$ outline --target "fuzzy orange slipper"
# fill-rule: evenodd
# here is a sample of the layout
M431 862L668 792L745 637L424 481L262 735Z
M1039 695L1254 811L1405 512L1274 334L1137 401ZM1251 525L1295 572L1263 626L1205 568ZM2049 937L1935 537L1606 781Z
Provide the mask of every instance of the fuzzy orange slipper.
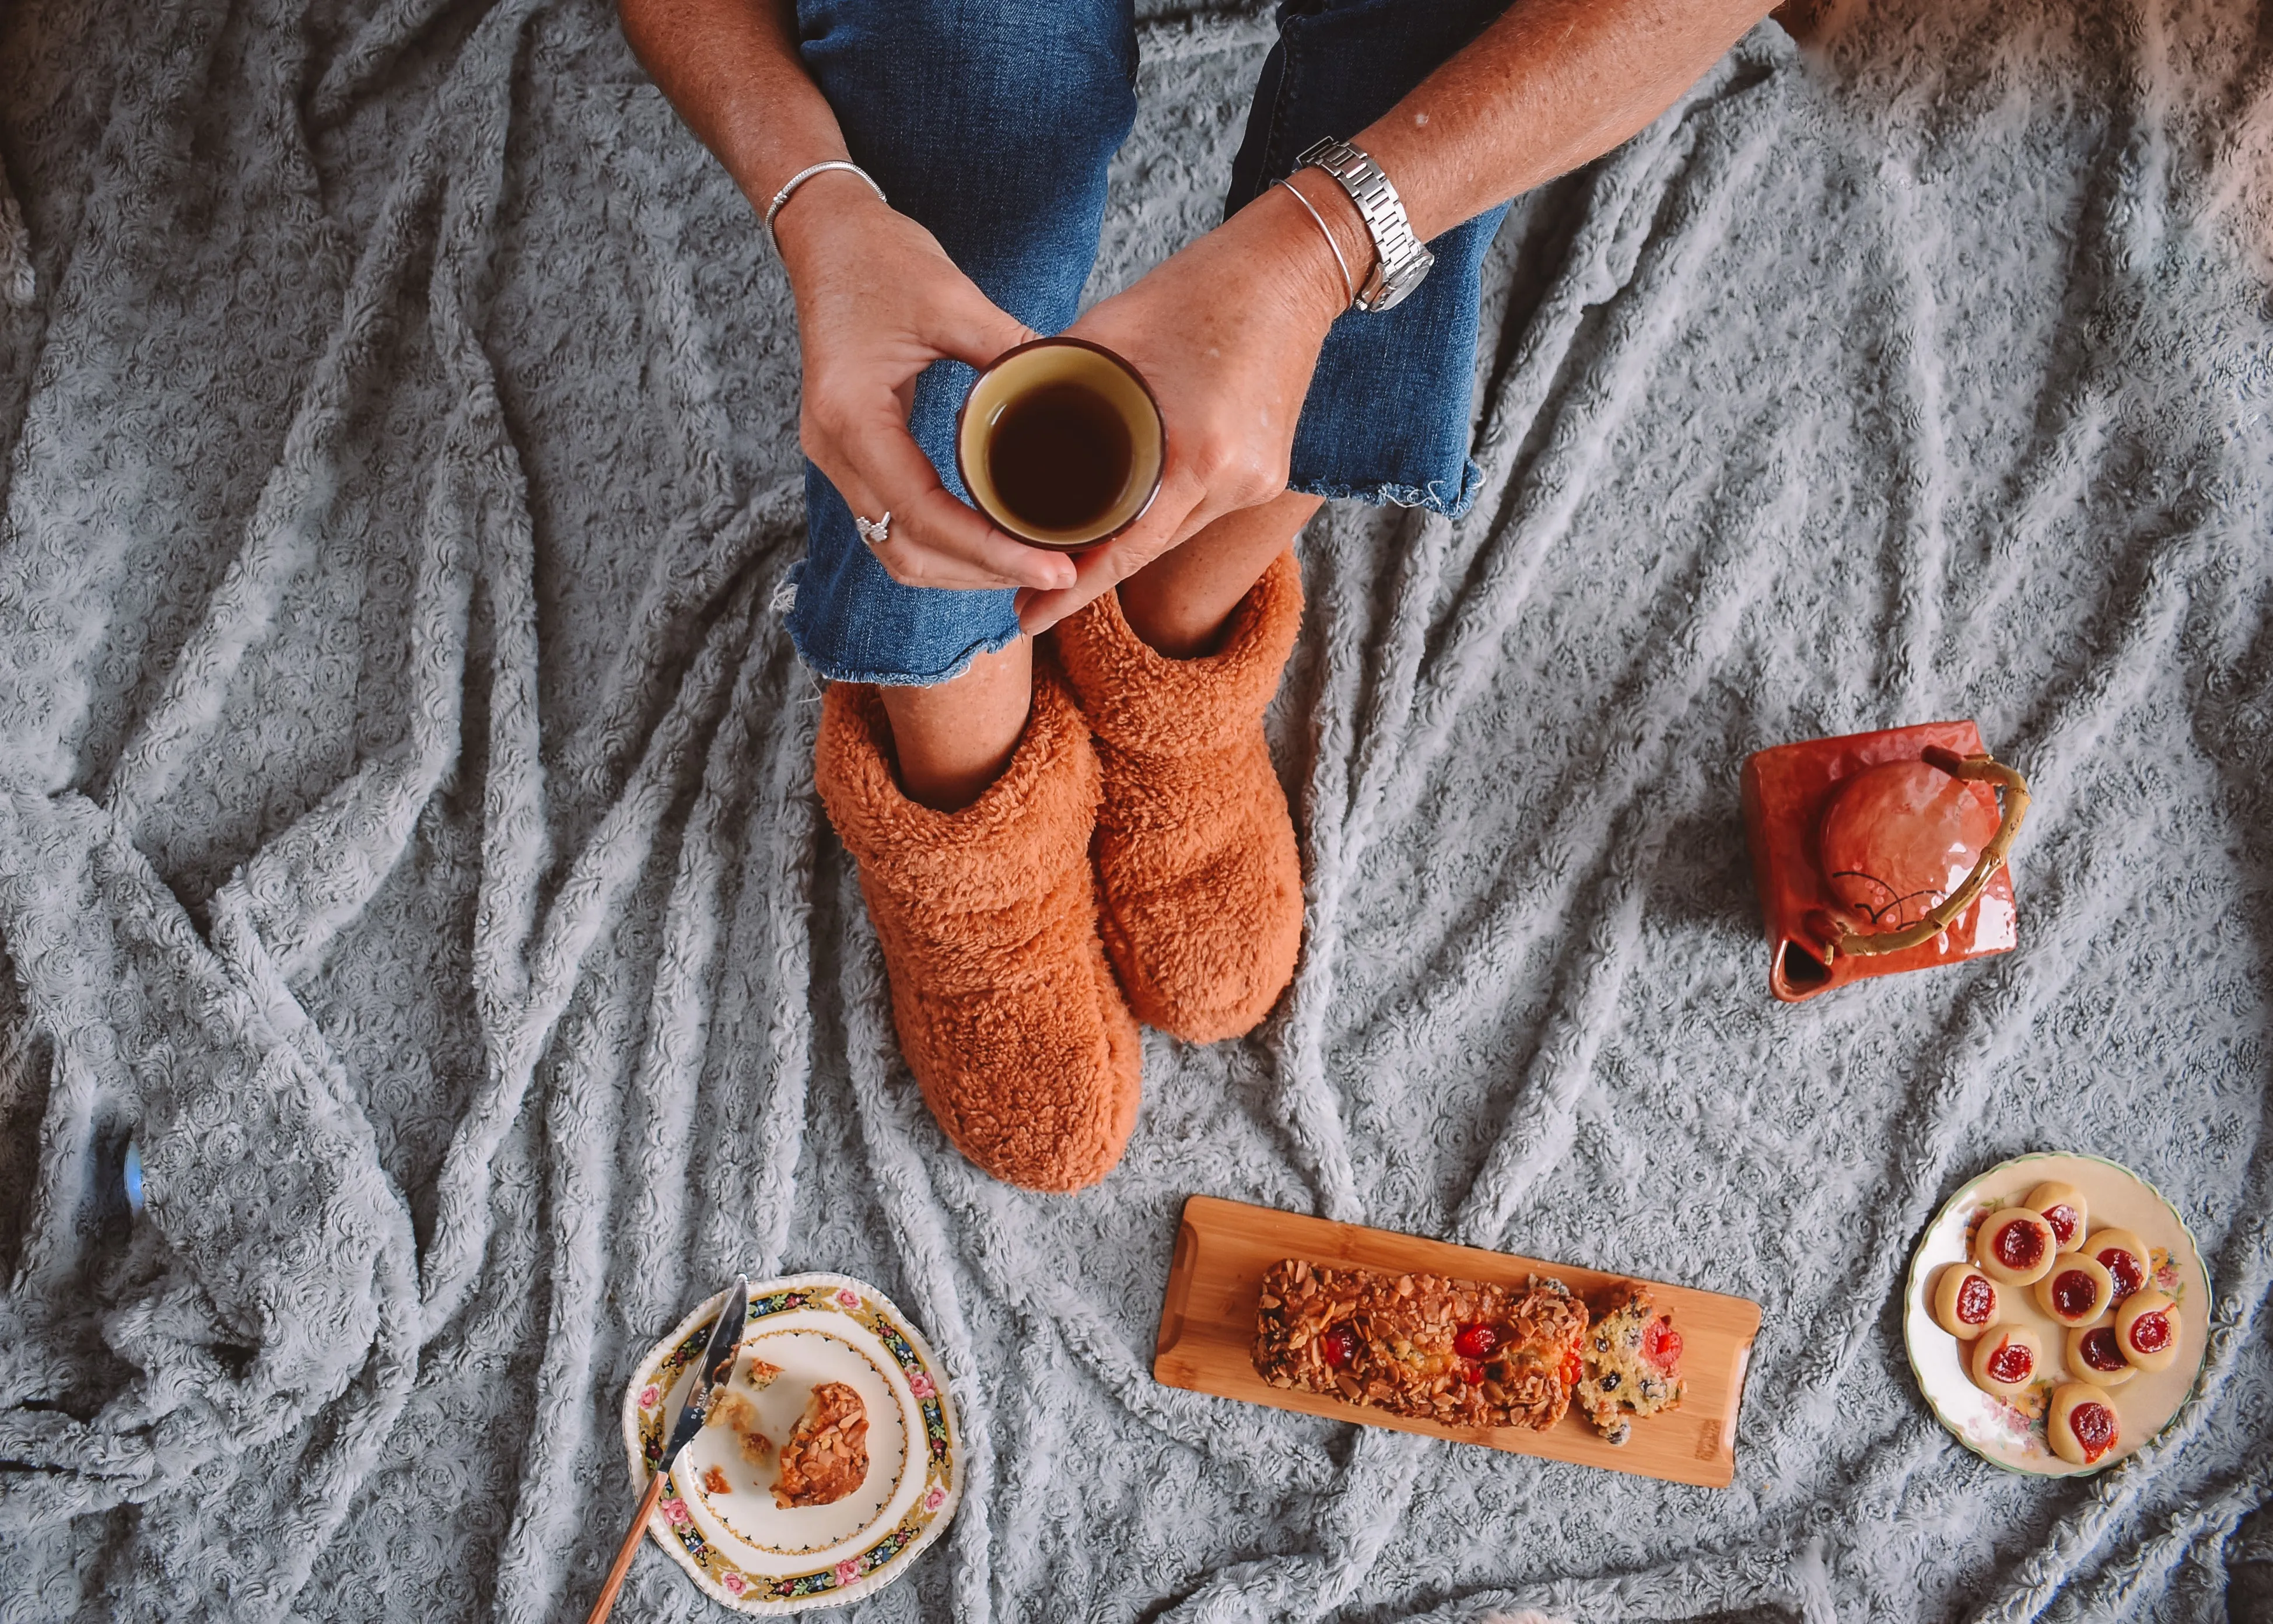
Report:
M891 763L889 722L875 688L859 684L832 684L824 700L816 756L816 783L833 824L852 854L885 959L903 1054L947 1138L973 1162L999 1179L1035 1190L1067 1191L1099 1181L1117 1163L1136 1119L1141 1075L1140 1039L1098 941L1095 881L1088 857L1100 778L1087 729L1060 676L1038 665L1031 713L1009 766L974 804L953 815L934 811L904 796Z
M1055 628L1058 653L1096 739L1105 786L1094 850L1103 896L1099 931L1137 1018L1193 1043L1245 1034L1259 1023L1292 977L1304 917L1299 857L1287 803L1272 766L1260 722L1298 633L1302 607L1299 567L1291 549L1274 561L1234 613L1219 650L1182 661L1159 655L1128 627L1115 593L1107 593Z

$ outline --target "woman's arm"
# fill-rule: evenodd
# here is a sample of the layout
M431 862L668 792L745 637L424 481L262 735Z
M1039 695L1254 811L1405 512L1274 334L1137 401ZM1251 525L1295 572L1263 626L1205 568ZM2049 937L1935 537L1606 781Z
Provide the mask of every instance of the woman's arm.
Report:
M856 175L829 170L805 182L775 219L776 237L795 294L804 370L800 424L802 447L859 515L892 515L891 537L877 552L892 575L908 584L943 587L1063 588L1076 578L1063 555L1016 542L947 492L906 428L915 379L942 357L980 365L1034 335L996 306L953 265L927 229L883 204ZM836 117L799 56L790 0L620 0L621 22L633 49L667 98L761 214L783 184L807 165L849 156Z
M1020 613L1029 631L1044 629L1226 513L1271 500L1285 488L1294 430L1327 329L1347 305L1342 274L1309 210L1273 186L1229 221L1085 314L1072 330L1126 354L1152 383L1169 427L1169 465L1153 509L1122 538L1083 557L1076 586L1026 595ZM1769 0L1518 0L1505 13L1373 125L1346 136L1371 154L1398 189L1416 235L1424 240L1614 147L1657 117L1769 10ZM1353 279L1362 283L1376 256L1362 218L1337 182L1317 169L1299 170L1292 181L1331 229Z

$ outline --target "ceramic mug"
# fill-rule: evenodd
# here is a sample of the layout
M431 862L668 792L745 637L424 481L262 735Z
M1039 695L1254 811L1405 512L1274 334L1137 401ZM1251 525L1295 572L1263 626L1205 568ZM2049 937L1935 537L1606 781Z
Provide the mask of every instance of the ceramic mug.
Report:
M1066 551L1085 548L1116 537L1144 514L1159 491L1167 435L1159 406L1141 376L1129 362L1102 346L1070 337L1038 339L1006 351L979 372L957 416L956 447L958 472L977 508L1003 531L1031 545Z

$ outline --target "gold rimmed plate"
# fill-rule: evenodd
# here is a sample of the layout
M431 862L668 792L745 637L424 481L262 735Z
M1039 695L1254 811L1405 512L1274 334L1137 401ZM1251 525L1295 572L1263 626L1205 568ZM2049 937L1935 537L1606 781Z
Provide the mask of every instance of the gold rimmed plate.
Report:
M872 1286L837 1274L808 1274L768 1282L752 1289L743 1350L728 1388L748 1401L773 1448L751 1460L731 1427L702 1427L668 1478L649 1531L709 1595L739 1612L765 1614L842 1605L871 1594L898 1577L948 1525L960 1500L959 1432L945 1373L926 1342L901 1312ZM868 1473L852 1493L829 1506L783 1507L773 1500L778 1447L820 1382L848 1384L861 1395L868 1415ZM694 1310L641 1360L626 1393L622 1423L634 1484L643 1491L692 1381L710 1326L726 1298L724 1293ZM754 1380L754 1360L775 1373Z
M2164 1430L2194 1387L2205 1353L2211 1292L2194 1239L2175 1207L2152 1186L2121 1165L2093 1155L2042 1152L2002 1162L1967 1182L1942 1206L1914 1251L1905 1284L1904 1338L1911 1368L1927 1403L1941 1424L1967 1447L1998 1466L2020 1472L2056 1477L2090 1475L2134 1454ZM2090 1230L2118 1227L2135 1233L2149 1250L2153 1287L2176 1299L2180 1324L2180 1355L2165 1371L2142 1372L2110 1393L2120 1425L2119 1443L2093 1466L2077 1466L2054 1454L2045 1436L2045 1412L2054 1388L2071 1379L2065 1364L2066 1330L2038 1311L2030 1290L2005 1288L2006 1320L2029 1326L2042 1336L2047 1364L2037 1380L2014 1402L1993 1396L1971 1381L1963 1361L1969 1348L1942 1329L1932 1315L1932 1293L1941 1268L1969 1259L1975 1229L1992 1211L2022 1203L2037 1185L2049 1182L2071 1184L2085 1197Z

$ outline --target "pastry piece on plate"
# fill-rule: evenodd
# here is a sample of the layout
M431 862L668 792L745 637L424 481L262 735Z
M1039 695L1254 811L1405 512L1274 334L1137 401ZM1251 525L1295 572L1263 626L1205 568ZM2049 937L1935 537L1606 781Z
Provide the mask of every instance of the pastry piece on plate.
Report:
M2112 1302L2112 1282L2109 1271L2095 1259L2081 1252L2059 1253L2050 1270L2032 1288L2037 1306L2044 1314L2067 1329L2087 1327L2104 1316Z
M1613 1444L1624 1444L1632 1435L1631 1420L1678 1409L1686 1388L1679 1369L1683 1344L1680 1333L1672 1327L1670 1315L1657 1312L1648 1290L1630 1281L1612 1287L1591 1304L1594 1316L1581 1350L1584 1372L1573 1395L1574 1400L1605 1438Z
M2045 1181L2032 1188L2021 1205L2041 1214L2052 1228L2059 1251L2075 1251L2087 1233L2088 1204L2082 1192L2071 1184L2057 1181Z
M2067 1334L2064 1361L2068 1371L2079 1380L2104 1387L2115 1387L2131 1380L2138 1372L2137 1368L2123 1355L2112 1315L2094 1326L2074 1328Z
M2091 1233L2081 1250L2108 1270L2112 1285L2112 1304L2119 1308L2129 1296L2145 1288L2152 1279L2153 1268L2149 1250L2140 1237L2128 1230L2104 1227Z
M1941 1328L1962 1342L1973 1340L2003 1320L2004 1307L2001 1289L1976 1266L1963 1262L1947 1265L1939 1276L1932 1297L1932 1314Z
M1258 1375L1274 1387L1308 1392L1399 1415L1458 1425L1548 1429L1562 1417L1583 1372L1579 1352L1589 1319L1586 1306L1557 1280L1534 1278L1527 1290L1421 1273L1399 1274L1322 1267L1294 1258L1274 1265L1263 1278L1250 1360Z
M2023 1325L2001 1326L1977 1340L1968 1360L1968 1371L1976 1384L1999 1399L2012 1400L2027 1390L2041 1375L2044 1363L2041 1339L2034 1330Z
M2030 1286L2049 1270L2058 1250L2052 1229L2044 1216L2026 1207L2008 1207L1992 1211L1981 1222L1975 1237L1975 1258L1980 1267L1992 1279L2007 1285Z
M753 1466L764 1467L772 1455L772 1443L761 1429L757 1407L738 1386L731 1384L716 1395L705 1419L705 1425L724 1427L734 1432L741 1456ZM781 1368L753 1357L737 1377L753 1389L762 1389L781 1375Z
M864 1400L854 1387L841 1382L821 1382L814 1388L804 1414L781 1448L779 1470L773 1494L777 1507L784 1508L831 1505L856 1490L867 1475L869 1461L866 1441L868 1421Z
M2127 1297L2116 1313L2115 1328L2118 1342L2126 1359L2141 1370L2153 1372L2167 1369L2176 1358L2181 1337L2181 1320L2179 1307L2172 1297L2152 1289L2139 1291Z
M2071 1463L2082 1466L2095 1465L2120 1443L2120 1422L2113 1399L2106 1390L2077 1380L2058 1386L2052 1394L2045 1416L2047 1440L2055 1454Z

